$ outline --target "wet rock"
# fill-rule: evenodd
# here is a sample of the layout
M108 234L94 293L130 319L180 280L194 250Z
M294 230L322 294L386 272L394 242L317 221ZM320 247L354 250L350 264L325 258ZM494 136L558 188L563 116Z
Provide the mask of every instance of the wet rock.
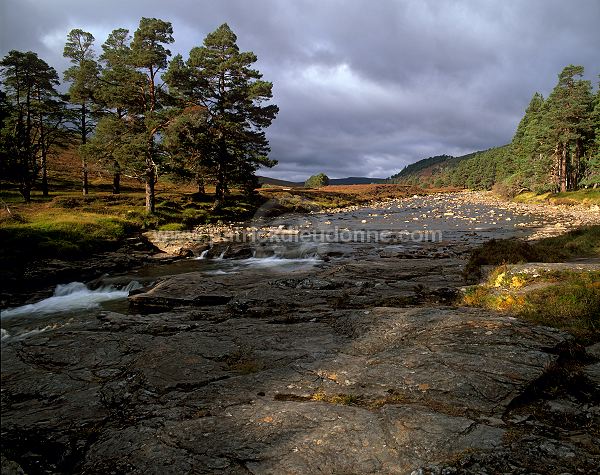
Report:
M24 475L24 471L18 463L12 460L7 459L3 454L1 457L1 471L3 475Z
M158 284L129 298L137 313L100 312L97 318L83 319L20 340L8 338L2 344L2 408L3 472L15 459L25 472L102 473L446 473L555 473L571 470L589 474L600 464L597 443L598 398L589 382L597 381L597 360L582 368L581 398L556 396L529 402L549 370L564 361L569 335L488 311L445 306L462 284L463 255L486 237L479 231L449 233L445 243L403 242L386 250L378 243L262 244L232 243L226 239L233 226L214 226L197 230L214 241L208 257L249 257L250 248L259 256L305 257L314 253L328 259L290 273L266 267L229 275L209 275L200 271L160 278ZM377 203L387 214L372 212L368 222L393 221L393 206L408 210L424 224L428 205L453 225L471 226L471 214L489 213L478 194L458 194L441 197L417 197ZM283 224L267 222L245 231L293 234L297 226L338 219L332 212L325 217L316 213L308 224L306 216L286 217ZM517 208L499 201L493 219L504 222L509 211L515 224ZM345 223L360 224L362 210L351 206ZM597 345L587 348L588 356L598 357Z
M586 347L586 353L590 356L599 360L600 360L600 343L596 343L593 345L589 345L591 346Z
M304 317L292 325L251 317L232 319L222 307L205 307L219 319L199 319L195 309L144 316L105 312L95 324L76 325L3 347L3 432L11 441L15 434L43 429L65 450L83 434L74 427L91 427L108 420L110 424L100 427L81 461L86 471L157 470L168 460L181 472L191 465L215 474L246 469L263 473L313 473L318 470L359 470L363 473L405 473L431 460L441 460L470 448L491 449L500 442L504 428L477 422L477 418L497 417L518 394L541 374L558 356L548 352L565 341L565 334L504 317L466 309L434 308L352 310L331 312L322 322L315 321L316 311L290 314ZM259 300L239 301L247 310L260 304ZM156 293L171 292L166 284L155 288ZM328 292L314 288L300 291ZM313 305L315 298L300 303Z
M208 280L205 275L198 273L191 273L161 282L149 291L130 296L129 300L130 304L134 309L143 310L166 310L180 306L195 306L218 305L226 304L232 297L232 293L226 290L222 284L213 280Z
M597 390L600 390L600 362L586 366L583 370L585 377L595 386Z
M316 254L320 257L338 257L347 256L351 254L352 250L349 246L341 244L328 243L324 243L319 245L316 250Z
M198 256L200 252L208 247L207 236L196 232L186 231L149 231L143 234L146 239L163 252L173 255L181 255L187 251Z

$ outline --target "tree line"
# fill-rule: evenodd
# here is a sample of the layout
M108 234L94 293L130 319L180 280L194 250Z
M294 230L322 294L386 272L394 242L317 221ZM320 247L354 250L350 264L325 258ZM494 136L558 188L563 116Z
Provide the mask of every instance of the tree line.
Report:
M208 183L215 185L215 208L220 206L231 187L237 186L250 193L258 185L255 173L260 166L273 167L277 162L268 158L269 144L264 131L277 116L278 107L272 103L272 83L262 79L262 74L252 66L258 60L254 53L239 51L236 36L226 23L205 37L203 44L193 48L186 59L181 55L172 56L168 46L174 42L172 23L154 18L142 18L133 36L124 27L113 30L97 52L93 34L76 28L68 33L63 54L72 64L64 73L64 81L70 85L67 94L58 93L59 79L55 70L33 52L10 51L1 61L0 119L1 123L0 169L3 179L17 182L24 200L31 201L31 191L39 182L44 195L48 195L47 156L58 147L77 142L81 159L82 194L89 194L88 165L92 160L111 172L113 179L113 193L119 194L121 176L134 177L145 184L147 211L155 212L155 186L161 173L172 173L196 182L200 193Z
M490 189L495 185L511 196L523 191L546 192L560 192L576 190L581 187L595 187L600 185L600 87L594 92L590 81L583 79L584 70L582 66L568 65L559 75L557 84L547 98L536 92L530 102L510 144L461 157L440 156L425 160L421 167L407 168L391 179L395 181L438 186L462 186L475 189ZM420 173L421 169L426 169L430 172L426 175Z

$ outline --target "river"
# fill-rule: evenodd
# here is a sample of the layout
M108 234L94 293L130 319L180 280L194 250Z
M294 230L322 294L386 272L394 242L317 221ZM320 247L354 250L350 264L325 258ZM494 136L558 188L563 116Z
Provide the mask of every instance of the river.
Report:
M288 233L249 244L252 248L252 257L236 259L194 257L166 264L149 265L131 272L105 276L90 289L84 282L67 282L57 286L53 296L35 303L2 311L2 343L6 343L96 317L103 309L129 313L127 298L131 290L151 286L158 280L171 276L199 271L209 279L214 276L256 272L291 275L315 267L332 266L376 250L384 254L417 253L421 250L446 252L450 249L464 248L465 241L471 246L491 238L522 237L552 221L540 215L533 215L499 208L491 204L479 203L466 203L454 194L412 198L343 212L281 216L267 221L253 222L245 224L284 230ZM330 263L329 256L336 261Z

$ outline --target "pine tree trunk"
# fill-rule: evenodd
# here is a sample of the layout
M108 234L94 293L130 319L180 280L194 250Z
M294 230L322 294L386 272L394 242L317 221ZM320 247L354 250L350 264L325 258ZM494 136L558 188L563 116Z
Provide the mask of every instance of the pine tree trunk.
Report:
M198 188L198 192L196 192L200 195L205 195L206 191L205 190L205 185L203 176L201 174L197 174L196 177L196 181Z
M561 166L560 175L561 179L560 184L560 191L565 193L568 189L568 177L567 150L567 146L563 144L562 148L561 159Z
M219 209L222 205L224 201L226 189L226 179L225 164L227 160L227 152L225 143L222 138L220 142L219 157L219 163L217 167L216 174L216 178L215 201L213 206L213 210Z
M115 170L113 177L112 194L116 194L114 195L120 194L120 172L116 171Z
M146 173L145 189L146 193L146 211L150 213L155 213L155 174L153 166L148 166Z
M155 213L155 186L154 179L147 179L145 186L146 192L146 211L150 213Z
M555 191L557 191L560 189L561 175L560 177L561 167L561 156L559 153L559 145L557 144L554 150L553 156L552 179L554 183Z
M86 159L82 156L82 192L83 196L88 195L89 191L88 176L88 172ZM85 145L87 141L86 120L86 114L87 112L85 102L81 108L81 141L82 145Z
M31 187L27 184L22 184L20 187L20 191L24 199L25 203L30 203L31 201Z
M88 195L89 191L88 178L88 174L87 163L85 158L82 158L82 192L83 196Z
M121 170L119 162L115 159L113 162L113 178L112 193L115 194L120 194L120 188Z
M224 189L221 180L218 180L216 185L215 194L215 200L213 206L213 210L217 210L218 209L222 206L224 198Z
M575 149L573 157L573 161L571 165L571 170L570 183L569 190L578 190L580 168L581 148L581 142L578 138L575 145Z
M48 197L49 195L48 181L47 174L47 162L46 153L42 152L41 168L42 176L41 185L42 189L42 193L44 197Z
M149 213L155 213L155 185L157 177L155 163L153 159L154 147L153 136L151 135L147 144L145 161L146 169L145 185L146 195L146 211Z

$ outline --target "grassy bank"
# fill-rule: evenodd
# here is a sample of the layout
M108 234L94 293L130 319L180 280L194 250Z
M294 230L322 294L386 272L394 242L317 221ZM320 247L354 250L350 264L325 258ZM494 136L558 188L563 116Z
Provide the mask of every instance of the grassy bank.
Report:
M584 343L600 342L600 271L573 268L545 269L543 265L519 266L514 264L530 262L555 263L578 257L600 257L600 226L593 226L573 231L557 237L545 239L533 244L513 240L491 241L473 252L467 266L466 276L469 280L481 277L481 265L496 265L483 283L467 288L459 303L513 314L530 321L568 331Z
M544 239L531 244L523 241L515 240L491 240L472 252L464 272L466 281L472 283L477 282L482 276L482 266L491 265L514 264L526 262L560 262L577 257L600 257L600 226L590 226L571 231L560 236Z
M600 205L600 189L581 189L581 190L559 193L550 193L538 194L531 192L525 192L518 195L512 200L519 203L525 203L540 204L542 203L554 205L584 205L589 206L596 205Z
M233 189L219 210L213 210L214 190L208 189L206 194L193 193L193 188L165 181L157 190L155 214L145 212L145 196L142 190L134 188L135 182L130 183L124 192L115 196L98 183L89 195L83 196L76 190L77 182L54 181L50 197L44 197L38 192L33 193L31 203L25 204L13 186L0 191L3 206L0 212L0 235L3 245L0 255L0 264L4 266L24 265L38 259L49 258L74 259L114 248L124 238L137 232L153 229L177 231L192 230L196 225L243 221L256 216L274 216L290 212L306 212L350 206L380 199L409 196L423 190L399 185L364 185L324 188L315 190L274 188L261 189L253 196L245 196Z
M115 195L108 193L95 193L85 197L73 192L64 192L49 198L35 197L33 202L28 204L21 203L7 193L3 193L2 199L4 203L0 216L0 238L3 244L0 253L0 264L4 266L24 265L37 259L49 258L74 259L114 248L126 237L148 229L160 229L177 230L190 229L199 224L242 219L251 216L263 201L259 196L253 200L234 194L219 211L213 211L211 197L182 193L164 193L159 196L154 214L148 214L144 208L144 193L132 192Z
M503 266L495 270L484 284L468 288L462 299L462 304L511 313L535 323L561 329L569 332L586 344L600 341L600 271L580 272L568 271L514 272Z

